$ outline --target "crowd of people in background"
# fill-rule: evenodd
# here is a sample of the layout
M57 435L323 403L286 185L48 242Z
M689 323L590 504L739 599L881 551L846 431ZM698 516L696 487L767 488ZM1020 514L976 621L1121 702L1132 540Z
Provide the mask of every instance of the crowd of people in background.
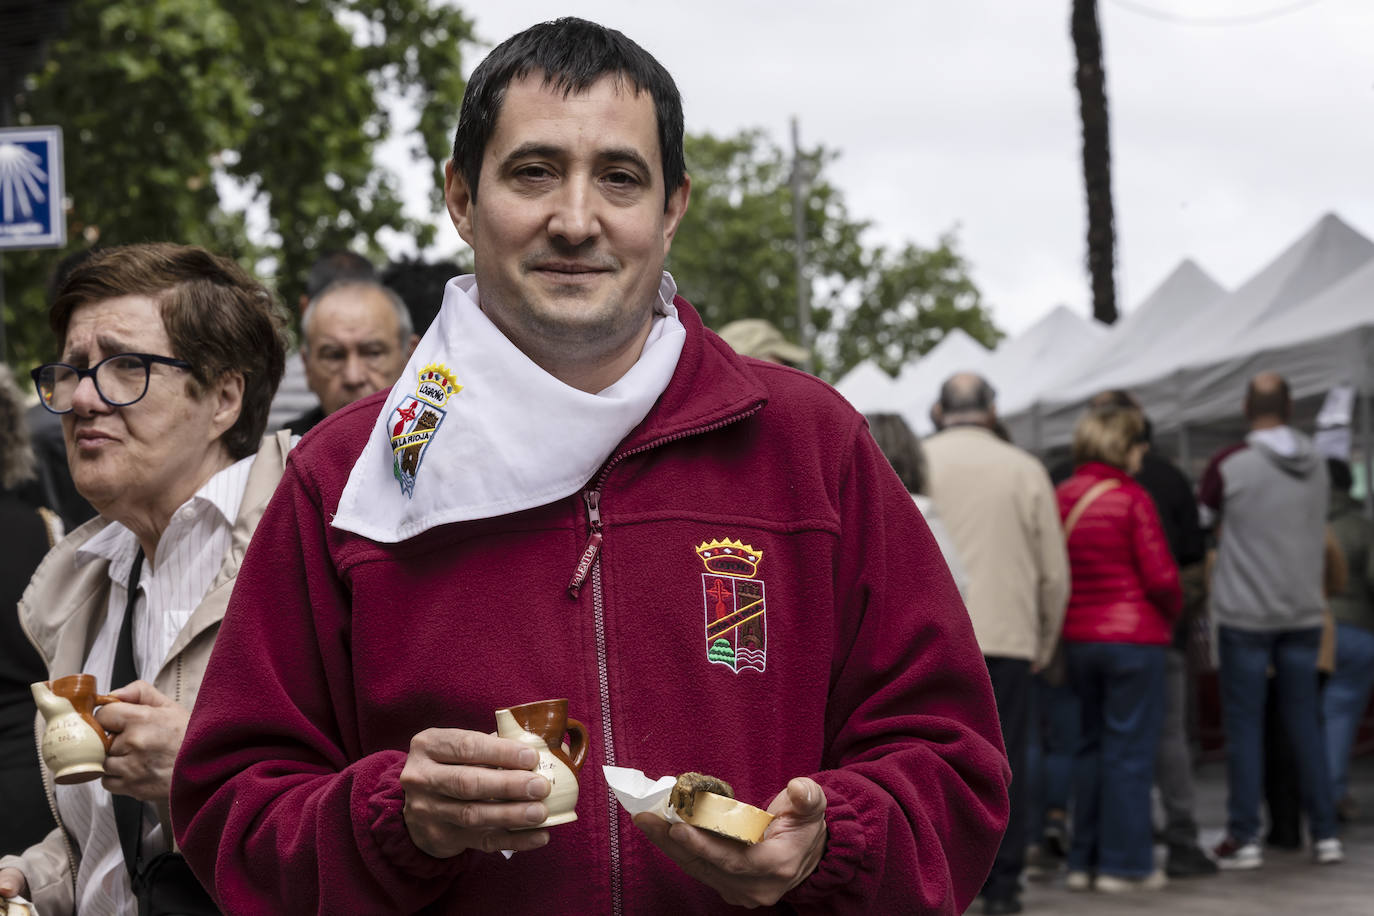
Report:
M929 488L937 533L948 524L951 570L968 570L966 601L992 677L1013 774L1012 819L984 893L984 913L1019 913L1025 880L1060 877L1068 890L1119 893L1160 889L1170 880L1262 867L1264 847L1308 849L1315 864L1335 864L1344 859L1338 824L1357 812L1348 784L1349 756L1374 691L1373 523L1350 493L1353 478L1346 459L1320 455L1311 439L1290 425L1292 405L1285 380L1270 372L1253 378L1243 400L1251 433L1213 458L1195 488L1178 467L1153 448L1152 424L1128 391L1106 391L1092 399L1075 429L1071 459L1048 468L1009 442L996 420L994 391L976 374L949 378L931 412L938 432L921 444L892 414L869 417L876 437L902 478L930 462ZM1210 851L1201 847L1193 776L1195 745L1187 726L1202 667L1217 669L1226 745L1228 815L1222 840ZM1268 834L1262 833L1261 800L1268 809ZM1007 589L990 601L987 589Z

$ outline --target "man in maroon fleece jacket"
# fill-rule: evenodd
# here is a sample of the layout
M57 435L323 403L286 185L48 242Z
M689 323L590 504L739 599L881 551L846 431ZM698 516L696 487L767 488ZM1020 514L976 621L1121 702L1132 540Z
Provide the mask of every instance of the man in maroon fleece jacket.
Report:
M227 913L714 912L727 903L810 911L961 913L982 885L1006 822L1008 773L989 682L966 612L928 529L855 412L828 387L801 372L738 357L705 328L661 267L688 201L680 99L669 75L623 34L575 19L535 26L496 48L474 73L461 112L445 195L458 232L474 249L477 276L450 281L442 309L395 388L337 411L298 449L250 547L176 766L172 796L177 841ZM777 815L753 847L643 813L631 821L606 786L603 765L634 767L654 777L698 769L733 783L737 796ZM586 724L590 748L573 822L542 830L549 787L528 747L489 734L495 708L562 696Z

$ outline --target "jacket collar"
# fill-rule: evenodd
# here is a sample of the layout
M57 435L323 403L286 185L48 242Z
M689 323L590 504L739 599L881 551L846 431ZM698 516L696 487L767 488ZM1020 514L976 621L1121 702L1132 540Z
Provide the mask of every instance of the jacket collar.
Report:
M706 329L694 308L679 295L673 301L687 334L677 368L668 386L643 421L617 447L598 478L623 457L684 436L707 431L749 416L764 406L768 399L766 387L750 366L751 361L740 356L713 332Z

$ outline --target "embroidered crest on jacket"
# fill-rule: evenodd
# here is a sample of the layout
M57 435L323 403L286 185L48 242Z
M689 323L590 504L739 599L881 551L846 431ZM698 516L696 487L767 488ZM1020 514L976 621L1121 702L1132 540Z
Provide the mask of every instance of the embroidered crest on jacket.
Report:
M735 673L748 667L763 673L766 666L766 611L763 581L756 576L764 553L737 540L712 539L694 548L708 570L702 576L705 617L705 636L708 662L729 666Z
M451 397L462 390L450 370L440 364L432 363L423 367L418 373L416 389L412 394L405 395L392 410L389 418L390 440L393 453L393 473L406 497L412 498L418 472L425 455L447 413L445 406Z

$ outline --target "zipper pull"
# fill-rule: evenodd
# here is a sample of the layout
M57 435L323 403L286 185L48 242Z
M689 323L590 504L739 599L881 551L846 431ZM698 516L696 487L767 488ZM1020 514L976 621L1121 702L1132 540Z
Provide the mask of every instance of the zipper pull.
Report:
M603 539L599 508L600 492L593 489L584 492L583 497L587 506L589 523L589 537L567 591L571 598L577 598L590 570L598 555Z

